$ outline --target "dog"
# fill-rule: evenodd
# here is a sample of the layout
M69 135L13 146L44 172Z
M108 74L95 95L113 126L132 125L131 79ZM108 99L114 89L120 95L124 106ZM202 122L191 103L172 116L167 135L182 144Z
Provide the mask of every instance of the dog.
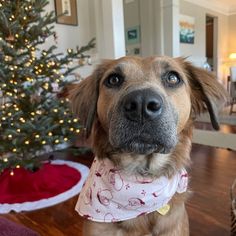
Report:
M190 156L193 122L198 114L208 111L213 128L218 130L217 110L227 99L227 95L223 86L218 82L213 73L194 66L183 58L173 58L165 56L156 56L144 58L130 56L118 59L105 61L95 69L92 75L88 77L74 87L70 94L72 109L86 129L86 136L91 138L92 147L95 155L95 159L92 165L89 176L80 195L76 209L85 219L83 232L85 236L108 235L136 236L140 235L185 236L189 235L189 226L185 203L189 194L188 187L188 176L186 170L190 163Z

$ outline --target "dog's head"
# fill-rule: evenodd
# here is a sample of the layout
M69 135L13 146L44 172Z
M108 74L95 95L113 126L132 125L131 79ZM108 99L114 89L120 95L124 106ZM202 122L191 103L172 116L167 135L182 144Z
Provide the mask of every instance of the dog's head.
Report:
M175 147L178 142L179 136L189 122L198 114L207 111L209 112L212 124L215 129L219 128L216 112L216 108L226 99L226 94L224 89L219 83L213 74L199 68L195 67L190 63L181 58L159 57L150 57L146 58L132 57L125 57L119 59L106 61L97 68L92 75L81 82L75 87L71 94L72 103L74 112L80 117L81 122L85 125L87 134L89 136L92 130L99 130L100 134L105 135L111 149L118 150L122 152L142 154L148 154L156 152L161 153L168 153Z

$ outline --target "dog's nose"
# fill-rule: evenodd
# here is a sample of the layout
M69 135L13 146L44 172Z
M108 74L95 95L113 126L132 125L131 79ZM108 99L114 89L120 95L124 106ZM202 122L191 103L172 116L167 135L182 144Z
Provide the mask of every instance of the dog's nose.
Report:
M135 121L153 120L161 114L162 110L163 101L160 95L149 89L145 89L143 90L139 90L131 92L125 96L123 106L125 117L130 120Z

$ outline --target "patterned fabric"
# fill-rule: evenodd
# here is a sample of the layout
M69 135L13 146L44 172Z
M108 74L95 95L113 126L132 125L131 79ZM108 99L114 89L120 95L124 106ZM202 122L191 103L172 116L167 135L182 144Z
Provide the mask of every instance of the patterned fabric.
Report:
M165 206L171 199L175 193L182 193L187 190L188 180L188 176L186 170L179 171L173 178L169 179L166 177L161 177L157 179L147 178L140 176L130 176L117 169L110 160L107 159L99 161L96 157L91 167L89 176L80 194L79 199L76 205L76 211L82 216L93 221L102 222L116 222L134 218L138 216L152 212Z

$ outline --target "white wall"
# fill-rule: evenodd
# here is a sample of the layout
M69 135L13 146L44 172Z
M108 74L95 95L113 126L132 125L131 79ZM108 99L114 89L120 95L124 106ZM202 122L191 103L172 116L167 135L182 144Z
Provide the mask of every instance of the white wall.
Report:
M218 49L217 61L218 69L217 73L219 79L226 83L226 79L227 75L224 64L227 57L228 51L228 16L215 12L203 7L187 2L183 0L180 0L180 14L191 16L195 18L195 44L180 44L180 51L183 56L190 56L190 59L196 64L200 66L202 65L206 59L206 41L205 36L206 38L205 27L205 19L207 14L218 18L218 46L217 51Z
M133 54L134 48L140 48L140 56L161 55L164 53L164 41L163 30L162 23L163 25L162 12L162 0L124 0L125 29L136 26L140 26L140 44L133 44L127 45L126 43L126 47L128 50L128 54Z
M78 26L74 26L61 24L55 24L55 30L58 36L57 43L57 48L56 52L60 52L65 53L68 48L76 49L76 46L82 46L87 44L95 35L94 23L93 13L93 5L91 4L91 0L87 1L88 0L77 0L77 8L78 22ZM89 75L92 71L93 67L89 66L85 66L77 70L76 72L80 73L81 76L85 77ZM47 12L51 11L55 11L54 0L49 0L49 3L45 9ZM42 48L47 48L55 44L53 37L48 38ZM96 58L96 49L94 49L90 51L91 56Z
M55 24L55 30L57 33L58 37L58 41L57 48L58 46L58 51L62 52L65 51L69 48L73 48L75 49L77 45L83 45L87 43L91 38L95 36L94 32L92 32L90 25L90 20L89 1L79 0L77 0L77 6L78 22L78 26L74 26L61 24ZM45 10L48 12L51 11L55 11L55 9L54 0L49 0L49 4L47 6ZM55 43L52 38L51 39L47 41L45 46L50 45Z
M125 31L130 28L138 26L140 26L140 7L139 0L135 0L129 1L124 0L123 2L124 6L124 23ZM133 55L134 53L135 48L139 48L141 50L141 42L139 43L131 44L127 44L127 41L126 43L126 55ZM140 38L141 40L141 36L140 34ZM140 52L141 55L141 51ZM141 34L141 31L140 32Z
M234 53L232 52L236 53L236 14L232 15L230 15L229 18L229 33L230 31L229 38L229 52L227 53Z

